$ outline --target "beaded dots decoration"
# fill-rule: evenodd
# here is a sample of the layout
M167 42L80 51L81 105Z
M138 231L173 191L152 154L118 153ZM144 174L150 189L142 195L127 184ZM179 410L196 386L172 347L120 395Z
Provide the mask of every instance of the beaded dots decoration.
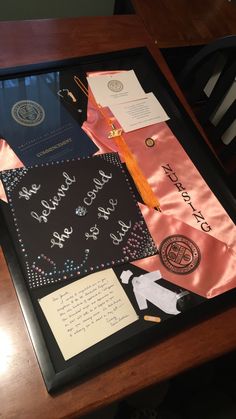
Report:
M144 226L144 221L140 221L135 223L133 228L130 234L131 237L127 240L127 245L122 248L124 256L128 256L129 255L132 259L135 258L141 259L151 255L152 254L153 256L156 252L156 247L154 242L148 232Z
M100 154L96 157L99 157L110 163L119 167L122 169L122 164L119 157L117 153L107 153L103 154Z
M156 254L157 249L155 243L149 233L145 225L144 221L140 221L135 223L126 244L122 249L124 258L116 262L124 263L127 262L131 259L135 258L139 259L144 258L148 256ZM126 172L123 167L120 159L118 153L105 153L97 156L111 163L120 167L122 172L125 177L128 187L133 198L136 204L137 210L142 218L142 214L140 209L132 186Z
M116 166L120 169L120 173L123 178L132 197L137 211L132 227L127 232L123 243L117 255L115 253L106 258L106 254L103 255L103 260L93 263L91 253L87 248L82 250L82 255L80 260L73 256L64 261L55 261L46 254L36 254L33 259L29 262L27 253L21 232L18 225L17 215L11 198L11 194L14 190L19 182L27 173L32 167L17 169L9 171L5 171L4 175L9 189L8 197L21 250L21 254L24 258L28 281L30 288L34 288L71 279L120 264L132 261L134 259L138 259L153 255L158 251L150 235L141 213L134 190L126 171L121 162L118 153L107 153L92 157L76 158L69 161L69 162L87 159L102 159L114 166ZM74 214L79 217L85 216L88 212L88 208L84 204L78 203L74 208ZM40 165L40 167L63 164L63 162L56 162L47 163Z
M81 275L80 269L86 264L89 256L89 249L85 249L84 257L80 264L73 260L67 259L63 266L62 270L58 270L55 262L44 254L42 254L37 257L37 261L34 261L31 266L28 262L26 262L28 278L29 278L29 287L33 288L48 284L59 282L63 280L67 280L75 277L75 275Z
M20 168L16 169L8 170L2 172L1 175L4 181L8 184L7 188L6 188L8 192L12 192L24 176L27 174L28 170L27 168Z

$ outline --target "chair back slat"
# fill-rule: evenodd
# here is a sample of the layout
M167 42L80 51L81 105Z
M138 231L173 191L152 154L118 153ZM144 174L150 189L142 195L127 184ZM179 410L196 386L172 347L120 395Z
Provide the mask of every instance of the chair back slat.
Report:
M216 130L217 128L218 135L220 139L224 133L231 124L235 121L236 117L236 99L235 99L223 116L217 125Z
M177 79L187 99L205 131L219 160L227 173L231 173L230 182L236 183L236 34L219 39L204 47L193 56L184 67Z
M235 80L236 74L236 59L230 66L226 65L222 71L218 80L209 98L203 106L201 112L200 118L203 123L209 120L212 114L219 108L225 97L227 93L232 86Z
M194 73L192 77L189 77L188 85L186 86L187 96L190 103L200 103L208 99L204 92L204 88L209 80L211 74L213 73L215 64L215 57L211 56L209 60L206 60L206 62L203 62L201 66L196 73Z

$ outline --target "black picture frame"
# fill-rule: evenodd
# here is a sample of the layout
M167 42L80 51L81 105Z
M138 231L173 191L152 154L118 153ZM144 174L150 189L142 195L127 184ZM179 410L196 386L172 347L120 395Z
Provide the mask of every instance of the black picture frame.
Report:
M58 349L42 315L35 305L36 298L27 288L14 245L14 232L7 204L2 203L0 210L0 240L16 292L46 386L49 392L57 391L59 388L95 372L121 357L133 353L149 344L165 338L169 333L173 333L215 312L232 303L235 297L235 289L211 300L207 300L203 298L192 294L192 302L187 310L177 316L171 316L160 324L158 328L153 324L143 326L137 331L133 325L112 337L106 339L73 359L63 363ZM236 221L235 202L228 186L223 170L217 162L187 113L173 91L148 50L145 47L71 59L61 61L44 63L0 70L0 81L23 76L57 71L69 80L76 70L84 81L87 71L116 70L134 70L142 86L146 92L153 91L170 117L167 123L181 143L183 147L231 218ZM82 98L81 106L85 112L87 104L86 98ZM68 107L72 115L77 119L78 114ZM82 120L78 119L80 125Z

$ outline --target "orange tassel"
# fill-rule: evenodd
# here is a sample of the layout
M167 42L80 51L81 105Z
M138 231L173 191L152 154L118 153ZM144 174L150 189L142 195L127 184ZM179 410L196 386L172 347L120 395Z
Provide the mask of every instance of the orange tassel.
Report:
M160 204L157 198L149 184L146 178L141 171L135 158L131 152L124 139L121 135L115 138L117 146L123 157L128 169L141 196L145 204L150 207L160 209Z
M142 198L144 203L151 208L157 208L160 212L160 204L157 198L148 182L146 178L139 167L137 162L131 151L127 145L122 135L119 134L123 131L120 129L116 130L114 125L110 118L107 117L102 107L95 100L93 95L91 94L92 101L104 118L108 125L112 130L107 138L115 139L117 147L122 155L127 167L130 174L133 179L136 186ZM77 76L74 76L74 80L84 94L88 97L88 89Z

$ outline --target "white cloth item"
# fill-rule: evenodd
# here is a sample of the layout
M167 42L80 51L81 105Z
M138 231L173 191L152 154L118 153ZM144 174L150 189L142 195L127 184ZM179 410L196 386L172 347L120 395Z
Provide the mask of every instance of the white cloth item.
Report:
M148 301L155 305L164 312L168 314L176 315L180 313L180 312L176 307L178 296L178 294L154 282L162 278L160 271L155 271L140 276L132 278L133 291L138 304L140 310L147 309L148 305Z
M134 274L129 270L125 270L125 272L124 270L120 276L121 282L125 284L128 284L130 277Z

